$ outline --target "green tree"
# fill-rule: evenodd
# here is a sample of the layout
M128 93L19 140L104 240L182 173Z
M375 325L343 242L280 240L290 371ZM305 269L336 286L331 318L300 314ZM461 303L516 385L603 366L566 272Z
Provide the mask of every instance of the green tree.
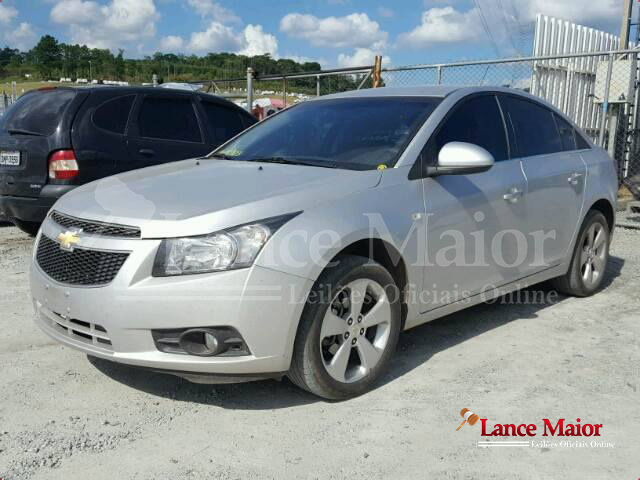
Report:
M126 70L125 62L123 57L124 51L123 49L119 49L119 52L114 61L114 71L115 75L118 80L124 80L125 76Z
M36 63L37 69L43 79L51 79L54 72L61 67L62 54L60 45L56 39L49 35L45 35L40 40L36 46L32 49Z

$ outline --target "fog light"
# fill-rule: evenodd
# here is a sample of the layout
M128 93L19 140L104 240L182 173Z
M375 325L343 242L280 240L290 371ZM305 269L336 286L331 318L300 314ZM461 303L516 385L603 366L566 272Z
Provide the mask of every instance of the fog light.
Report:
M158 350L165 353L201 356L225 356L223 357L250 355L250 350L237 330L230 326L212 327L199 327L176 329L152 330L152 334L155 345Z
M213 356L220 352L220 343L215 335L214 331L203 329L191 329L186 331L180 336L179 345L189 354L199 356Z

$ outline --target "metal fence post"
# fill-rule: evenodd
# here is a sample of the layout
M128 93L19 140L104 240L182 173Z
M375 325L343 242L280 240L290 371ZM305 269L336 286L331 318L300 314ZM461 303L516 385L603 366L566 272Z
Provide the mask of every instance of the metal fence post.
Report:
M317 75L316 78L316 94L319 98L320 94L320 75Z
M437 83L438 85L442 84L442 66L438 64L436 73L437 77Z
M287 106L287 81L285 76L283 79L283 103L285 109Z
M15 102L17 98L17 85L16 81L12 81L12 102Z
M247 70L246 91L247 99L247 111L251 113L252 112L253 96L253 71L251 67L248 67Z
M613 66L614 54L610 53L608 60L608 65L606 78L604 96L602 106L602 116L600 120L600 129L598 141L598 146L604 147L605 129L607 121L609 102L609 96L612 71Z

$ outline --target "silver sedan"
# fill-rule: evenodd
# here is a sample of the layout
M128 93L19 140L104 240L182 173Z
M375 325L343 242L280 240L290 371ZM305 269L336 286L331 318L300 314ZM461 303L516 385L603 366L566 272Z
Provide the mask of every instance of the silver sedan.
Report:
M507 89L432 87L402 89L387 87L326 96L291 107L248 129L208 156L129 172L85 185L64 196L52 209L38 234L31 272L31 286L38 325L53 338L93 356L173 374L198 382L228 382L287 376L297 385L325 398L338 399L361 394L374 385L393 358L400 331L549 279L562 293L586 297L601 288L614 222L617 177L612 159L557 109L525 93Z

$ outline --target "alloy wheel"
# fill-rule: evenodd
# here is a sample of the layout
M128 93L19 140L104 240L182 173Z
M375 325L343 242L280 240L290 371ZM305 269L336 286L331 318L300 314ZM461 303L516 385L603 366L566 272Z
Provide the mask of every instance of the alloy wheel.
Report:
M328 374L334 379L343 383L354 383L366 376L379 362L388 343L391 330L391 307L387 294L382 286L373 280L362 278L348 283L335 296L326 312L322 322L320 334L320 345L323 363Z
M599 223L594 223L588 229L584 239L580 260L582 278L585 284L590 287L597 284L604 273L606 266L606 257L607 253L606 238L606 234L604 226Z

